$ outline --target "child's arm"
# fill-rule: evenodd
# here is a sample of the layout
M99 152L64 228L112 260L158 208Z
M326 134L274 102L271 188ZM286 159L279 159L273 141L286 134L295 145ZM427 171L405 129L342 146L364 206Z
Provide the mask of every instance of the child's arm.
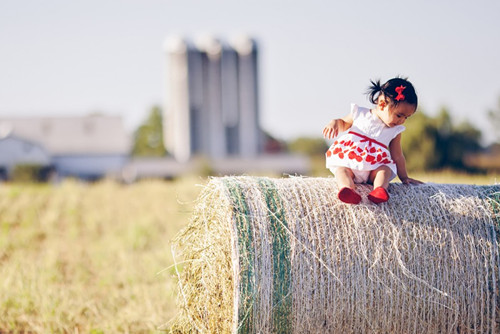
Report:
M409 177L406 168L406 162L401 146L401 134L399 134L389 143L389 148L391 155L391 157L394 161L396 165L397 169L397 173L399 178L403 184L422 184L423 182L413 179Z
M326 139L330 139L336 137L340 131L341 132L345 131L348 129L352 126L353 122L352 114L348 114L348 115L342 118L338 119L334 119L329 122L325 127L323 130L323 134Z

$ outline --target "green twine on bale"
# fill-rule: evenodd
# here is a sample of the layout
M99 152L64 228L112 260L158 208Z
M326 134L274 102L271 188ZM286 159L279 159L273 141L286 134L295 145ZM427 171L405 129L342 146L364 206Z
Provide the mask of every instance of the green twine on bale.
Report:
M281 199L274 183L268 179L261 178L257 181L262 192L269 211L269 229L272 239L273 273L272 310L273 328L273 333L290 333L292 329L291 324L292 302L290 292L291 277L290 246L287 223L285 219L285 213Z
M273 277L272 308L273 332L278 333L289 333L291 329L291 318L292 302L290 292L291 277L290 248L288 233L288 228L281 199L273 182L264 178L258 178L258 183L268 210L268 229L271 236L272 244ZM238 333L250 333L254 331L253 306L255 302L256 286L254 265L255 253L253 246L253 229L249 218L250 214L243 190L239 184L229 179L225 179L224 184L228 189L233 206L233 215L236 222L238 242L239 260L239 278Z
M237 183L229 179L224 179L223 181L229 192L234 207L233 214L237 227L237 233L239 257L239 293L238 316L238 333L249 333L253 332L253 307L255 300L255 279L254 260L253 237L253 230L249 220L249 210L241 186Z

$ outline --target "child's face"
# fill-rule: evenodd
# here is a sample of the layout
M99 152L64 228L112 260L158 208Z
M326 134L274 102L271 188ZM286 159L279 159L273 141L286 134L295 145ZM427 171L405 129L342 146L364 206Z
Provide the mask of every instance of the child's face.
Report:
M415 106L405 102L401 102L396 105L389 104L389 105L384 107L379 114L382 121L389 127L393 127L398 125L402 125L409 117L413 115L416 110Z

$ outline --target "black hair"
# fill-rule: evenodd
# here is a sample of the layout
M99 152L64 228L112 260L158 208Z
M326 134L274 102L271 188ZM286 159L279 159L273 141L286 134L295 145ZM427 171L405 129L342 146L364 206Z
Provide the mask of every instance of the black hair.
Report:
M396 105L401 102L406 102L417 107L418 103L418 98L416 94L415 90L412 84L405 78L397 77L389 80L381 86L380 80L375 80L377 81L370 80L371 84L367 92L369 99L373 104L377 104L378 98L382 93L385 98L387 103L391 104ZM401 89L400 87L404 87Z

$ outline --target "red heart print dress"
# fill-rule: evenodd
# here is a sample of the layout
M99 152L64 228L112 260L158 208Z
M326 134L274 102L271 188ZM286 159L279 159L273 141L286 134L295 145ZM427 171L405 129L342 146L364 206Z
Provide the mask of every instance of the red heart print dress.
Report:
M326 167L330 169L341 166L347 167L353 170L366 171L371 171L383 165L389 166L393 173L391 179L397 175L397 171L396 166L390 155L389 144L398 134L405 130L404 126L400 125L389 127L367 108L357 106L356 104L351 104L351 110L353 125L347 131L339 133L326 153Z

